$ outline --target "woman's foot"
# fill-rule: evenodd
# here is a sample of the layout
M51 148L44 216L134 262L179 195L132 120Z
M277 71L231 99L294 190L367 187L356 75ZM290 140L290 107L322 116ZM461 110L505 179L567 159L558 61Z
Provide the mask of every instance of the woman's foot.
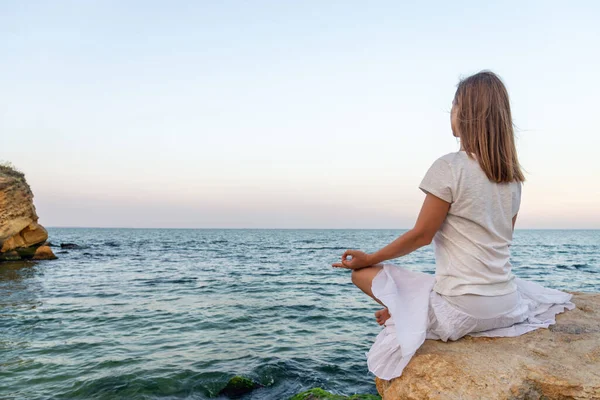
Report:
M383 325L391 316L387 308L382 309L375 312L375 316L378 324Z

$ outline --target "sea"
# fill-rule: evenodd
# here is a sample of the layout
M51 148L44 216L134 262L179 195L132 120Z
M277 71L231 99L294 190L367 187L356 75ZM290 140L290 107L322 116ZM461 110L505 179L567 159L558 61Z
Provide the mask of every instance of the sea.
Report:
M401 235L404 230L277 230L49 228L49 239L58 258L52 261L1 263L0 268L0 399L225 399L218 393L234 375L247 377L262 385L241 399L283 399L316 386L339 395L376 394L373 374L368 371L365 355L382 327L377 324L373 313L381 307L352 284L349 270L330 267L347 248L375 251ZM600 292L600 230L516 230L511 250L514 275L558 290ZM400 267L433 274L436 266L431 245L391 262ZM74 248L60 248L67 243L76 244Z

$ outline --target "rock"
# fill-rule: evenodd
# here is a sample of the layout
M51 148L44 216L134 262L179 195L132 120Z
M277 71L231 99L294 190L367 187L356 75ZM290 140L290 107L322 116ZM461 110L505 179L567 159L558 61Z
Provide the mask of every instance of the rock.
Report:
M33 222L20 232L20 236L23 237L26 246L31 246L31 245L44 243L47 240L48 236L47 230L36 222Z
M539 329L514 338L475 338L468 336L454 342L427 340L413 357L401 376L390 381L375 378L377 389L384 400L415 399L600 399L600 294L592 293L572 292L577 308L557 315L557 323L548 329Z
M10 167L10 166L0 166L0 242L3 242L18 233L33 222L37 221L37 217L33 203L33 194L25 180L24 175Z
M314 388L298 394L290 398L289 400L379 400L381 399L378 395L362 394L357 394L350 396L336 395L326 391L320 388Z
M33 257L34 260L50 260L57 259L57 258L53 253L50 247L48 246L41 246L37 248Z
M219 395L223 395L232 398L237 398L257 388L262 387L262 385L248 378L241 376L235 376L230 379L226 386L219 392Z
M20 247L13 250L13 251L17 252L20 258L23 259L29 259L33 257L36 251L38 246L30 246L28 247Z
M73 243L61 243L60 247L63 249L77 249L82 247L78 245Z
M0 260L13 260L33 257L38 247L47 240L48 234L45 228L37 223L38 217L33 202L33 194L22 173L7 165L0 164Z
M23 238L21 237L19 233L18 233L6 240L0 248L0 252L7 252L11 251L16 248L25 246L25 242Z
M21 257L15 250L7 252L4 253L0 252L0 261L16 261L21 260Z
M14 249L28 247L45 242L48 236L46 229L44 228L36 222L32 222L22 230L4 242L0 251L4 252L13 250Z

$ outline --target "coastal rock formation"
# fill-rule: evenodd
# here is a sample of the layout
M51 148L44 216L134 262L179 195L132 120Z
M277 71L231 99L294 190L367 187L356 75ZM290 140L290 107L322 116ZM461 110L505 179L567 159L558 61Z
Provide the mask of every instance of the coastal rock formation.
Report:
M0 165L0 260L15 260L31 258L35 258L36 250L47 240L48 236L47 230L37 223L38 219L33 202L33 194L22 173L7 165ZM48 259L55 258L49 247L40 251L39 259Z
M412 359L399 378L388 381L376 378L377 389L384 400L417 399L600 399L600 294L573 292L577 308L557 315L557 323L546 329L540 329L515 338L474 338L468 336L454 342L447 342L427 340Z

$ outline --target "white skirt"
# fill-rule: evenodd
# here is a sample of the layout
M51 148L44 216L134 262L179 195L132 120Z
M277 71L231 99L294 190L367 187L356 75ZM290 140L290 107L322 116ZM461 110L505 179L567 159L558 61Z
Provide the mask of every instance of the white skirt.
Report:
M369 351L365 353L369 371L381 379L388 380L401 376L403 370L415 353L426 339L443 340L456 340L466 335L492 337L511 337L518 336L536 329L545 328L554 323L556 314L575 308L575 304L571 302L572 294L553 289L516 277L515 280L520 298L519 304L513 311L488 319L477 318L465 313L452 305L436 292L432 291L435 281L435 275L408 270L393 264L384 264L372 282L372 292L389 310L391 318L386 321L385 326L378 335Z

